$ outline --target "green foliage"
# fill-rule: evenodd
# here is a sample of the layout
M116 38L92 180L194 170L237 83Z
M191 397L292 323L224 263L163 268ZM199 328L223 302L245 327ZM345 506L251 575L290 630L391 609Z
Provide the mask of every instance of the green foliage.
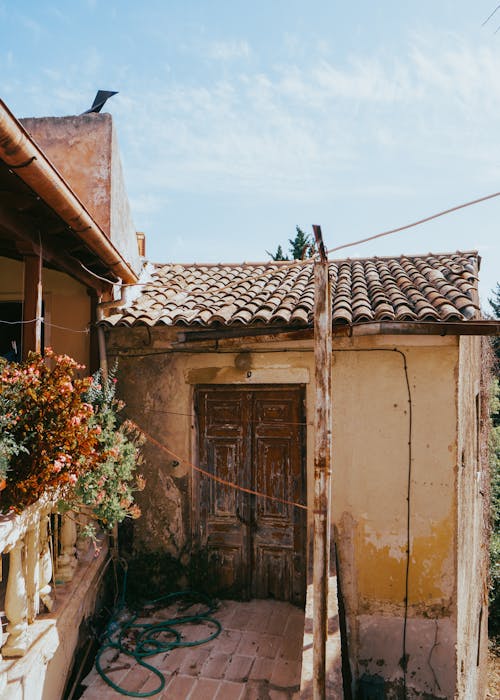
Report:
M491 477L490 494L491 533L490 546L490 559L489 632L496 645L500 647L500 395L499 374L500 352L500 338L493 338L492 346L496 356L496 365L494 369L496 376L492 383L490 407L491 426L490 439L490 473ZM488 300L496 318L500 318L500 283L497 283L496 288L493 292L493 297Z
M3 512L10 510L18 512L39 499L47 490L57 489L62 493L69 492L81 474L93 467L99 459L97 449L97 434L93 421L93 410L91 405L84 400L83 395L90 385L90 378L80 379L76 373L83 368L66 355L56 355L48 348L46 352L47 363L40 355L32 353L24 363L2 364L0 376L0 404L3 452L2 459L3 470L9 469L7 485L1 496L1 508Z
M116 399L116 366L105 382L99 372L94 377L79 378L78 373L84 368L66 355L56 355L46 348L45 359L37 354L31 354L26 362L0 365L0 479L8 472L7 485L1 496L1 510L20 512L50 490L59 496L61 510L83 510L100 521L109 529L126 517L139 518L140 510L134 502L133 491L144 487L144 479L135 473L140 460L139 448L143 438L131 422L121 421L118 415L124 404Z
M281 245L278 245L277 249L275 254L270 253L269 251L266 251L269 256L275 261L285 261L289 260L288 256L285 256L283 252L282 247Z
M294 239L289 239L289 251L292 257L291 259L298 259L311 258L315 252L315 245L311 236L307 234L298 226L296 226L296 235ZM275 255L266 250L268 255L275 261L284 260L290 260L290 257L284 255L281 245L278 245Z
M492 290L494 296L489 299L490 306L492 307L494 314L496 318L500 318L500 283L497 283L495 290Z
M494 318L500 319L500 283L497 283L495 290L492 290L493 296L489 299L489 303L493 311ZM500 337L493 337L492 342L492 346L495 353L497 364L500 363ZM497 367L497 374L498 372L498 365Z
M489 626L490 635L500 646L500 424L497 418L492 427L490 435L490 463L491 485L490 489L491 497L490 503L491 511L491 525L492 529L490 543L490 563ZM492 384L491 415L498 417L500 410L500 389L498 379L495 379Z
M133 491L143 489L145 484L142 476L136 474L136 470L141 461L139 446L143 443L143 438L134 424L126 420L122 421L119 414L125 405L116 399L116 365L105 380L100 370L95 374L84 397L93 407L93 414L91 422L97 436L97 448L101 458L93 467L80 475L72 495L72 506L76 508L81 504L91 507L94 516L105 526L110 529L126 517L136 518L140 516L140 510L134 502Z
M311 258L315 251L315 246L312 237L304 232L300 227L296 226L296 235L294 239L289 239L290 248L289 249L293 259Z

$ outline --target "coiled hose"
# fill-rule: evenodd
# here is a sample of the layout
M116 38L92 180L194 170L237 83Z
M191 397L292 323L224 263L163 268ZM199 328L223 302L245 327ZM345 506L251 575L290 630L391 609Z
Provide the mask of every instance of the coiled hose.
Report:
M120 599L106 628L95 662L96 670L104 681L117 692L128 697L147 698L160 693L165 687L165 676L158 668L145 661L146 658L181 647L191 647L203 644L217 637L222 629L220 622L211 616L217 607L216 603L206 595L190 590L186 590L168 594L147 602L143 607L160 606L167 607L173 603L183 601L183 607L185 611L200 603L205 607L204 611L189 615L180 615L153 623L137 623L138 614L134 614L125 619L121 619L126 608L125 601L127 578L127 569L125 564L122 592ZM102 655L110 649L114 649L119 653L133 658L137 664L145 668L158 678L158 687L151 691L141 692L129 691L114 682L108 675L101 662ZM202 622L214 627L213 632L203 639L188 641L182 638L182 634L178 628L185 624ZM130 633L133 629L135 641L130 641Z

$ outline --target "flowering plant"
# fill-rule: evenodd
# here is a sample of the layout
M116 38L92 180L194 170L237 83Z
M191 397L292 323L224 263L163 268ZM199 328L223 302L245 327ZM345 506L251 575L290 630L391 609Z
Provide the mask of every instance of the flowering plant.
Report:
M109 528L127 516L138 517L140 512L133 499L133 490L143 488L144 480L134 474L139 460L140 435L132 424L119 421L117 413L124 405L115 399L116 367L105 382L99 372L93 377L82 378L77 375L84 367L65 355L57 355L49 348L44 353L48 363L38 354L31 353L26 361L20 364L3 363L0 367L0 469L9 470L7 483L0 500L0 510L17 512L37 501L48 489L57 492L62 508L78 510L82 507Z
M45 491L51 488L59 488L63 491L76 484L78 478L84 471L92 468L99 458L95 427L92 423L93 407L82 398L91 380L78 378L76 372L84 368L66 355L56 355L48 348L45 355L52 360L52 367L48 366L39 354L30 353L26 362L19 364L3 364L0 373L0 392L4 466L10 461L10 475L1 499L1 510L12 509L17 512L38 500Z
M77 509L79 504L90 506L94 515L108 528L127 517L138 518L141 514L139 507L134 502L133 492L144 488L145 482L142 476L135 473L142 460L139 447L144 442L140 431L129 421L120 419L119 412L124 408L124 403L116 399L116 364L106 379L100 371L93 375L91 383L85 394L85 400L92 405L94 410L91 422L97 436L98 450L100 458L93 468L81 473L72 495L72 508Z

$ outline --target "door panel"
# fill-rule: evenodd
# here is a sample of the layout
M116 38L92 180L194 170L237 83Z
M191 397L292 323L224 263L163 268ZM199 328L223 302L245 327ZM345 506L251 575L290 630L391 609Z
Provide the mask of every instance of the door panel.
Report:
M196 396L199 430L199 453L201 466L222 479L283 500L305 503L303 391L300 387L224 387L212 386L198 389ZM241 597L272 597L302 604L305 596L305 512L288 504L248 494L200 476L196 490L198 497L197 514L202 543L216 553L218 565L217 576L222 590Z
M248 531L241 519L245 517L247 505L241 492L223 485L202 475L199 480L199 526L202 544L207 544L210 550L216 554L216 576L222 593L237 595L245 598L249 596L248 583L248 552L249 546ZM244 397L222 390L215 395L209 392L200 392L198 396L200 463L206 470L220 478L233 483L243 479L243 485L249 482L240 466L244 459L245 436L243 426L246 421Z
M253 482L257 491L272 495L284 501L303 502L302 455L302 397L300 388L290 388L279 391L265 390L254 396ZM302 510L282 502L257 498L255 506L256 526L252 540L254 571L252 591L256 597L271 597L300 602L305 583L305 523Z

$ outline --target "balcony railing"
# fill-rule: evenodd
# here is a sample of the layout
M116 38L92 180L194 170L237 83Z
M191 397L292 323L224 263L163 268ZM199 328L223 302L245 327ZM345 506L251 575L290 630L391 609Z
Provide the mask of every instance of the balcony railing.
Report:
M104 563L104 552L96 559L89 550L89 541L78 538L81 521L86 519L79 513L77 521L74 513L70 512L60 515L55 512L55 499L47 497L28 507L22 513L0 516L0 546L2 554L2 579L3 613L7 623L2 626L0 669L0 698L4 698L3 691L12 674L7 672L13 665L4 663L26 655L38 640L37 619L48 618L47 622L57 626L57 618L63 599L71 599L72 595L58 599L54 614L46 614L53 612L58 587L62 591L67 588L62 584L70 584L79 563L87 568L79 573L74 585L80 587L81 578L88 575L93 581ZM74 619L76 629L82 620Z

